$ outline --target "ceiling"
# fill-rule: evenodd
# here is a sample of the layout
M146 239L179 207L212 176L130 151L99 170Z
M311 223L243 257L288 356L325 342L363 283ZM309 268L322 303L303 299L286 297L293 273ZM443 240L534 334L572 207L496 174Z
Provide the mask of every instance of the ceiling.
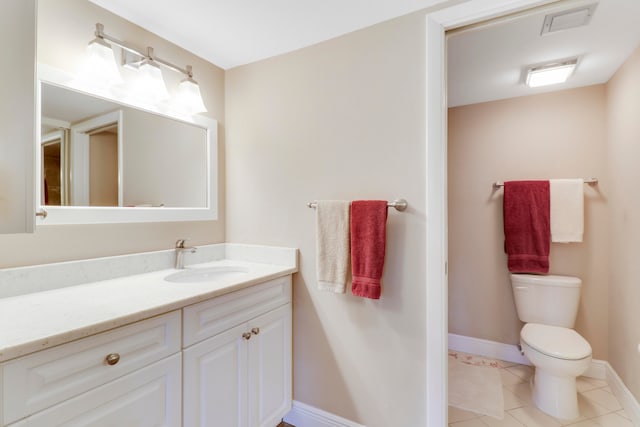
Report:
M588 25L540 36L545 14L597 2L597 0L586 1L568 1L554 6L532 11L521 16L507 18L452 33L448 38L448 102L451 107L603 83L607 82L640 43L640 0L600 0ZM579 56L578 66L566 83L533 89L524 85L525 70L527 66L557 60L569 58Z
M258 0L89 0L94 3L186 49L223 69L227 69L295 50L440 3L445 0Z

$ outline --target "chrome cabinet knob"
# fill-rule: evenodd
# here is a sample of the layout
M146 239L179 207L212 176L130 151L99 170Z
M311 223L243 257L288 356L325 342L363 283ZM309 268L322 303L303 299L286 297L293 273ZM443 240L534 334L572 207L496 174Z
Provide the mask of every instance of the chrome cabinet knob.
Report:
M107 364L112 366L117 364L118 363L120 359L120 355L117 353L113 353L106 356L105 360Z
M246 339L244 340L249 340L251 338L252 334L250 332L246 332L242 334L242 338Z
M254 327L253 329L252 327L251 333L254 335L258 335L260 333L260 329L256 327Z

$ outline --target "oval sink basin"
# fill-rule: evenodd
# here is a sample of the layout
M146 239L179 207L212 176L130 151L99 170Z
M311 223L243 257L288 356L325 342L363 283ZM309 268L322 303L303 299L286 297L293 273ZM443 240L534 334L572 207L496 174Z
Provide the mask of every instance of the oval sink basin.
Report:
M165 277L164 280L176 283L183 283L200 282L215 281L232 278L243 275L248 273L248 268L240 266L213 266L215 267L192 268L173 273Z

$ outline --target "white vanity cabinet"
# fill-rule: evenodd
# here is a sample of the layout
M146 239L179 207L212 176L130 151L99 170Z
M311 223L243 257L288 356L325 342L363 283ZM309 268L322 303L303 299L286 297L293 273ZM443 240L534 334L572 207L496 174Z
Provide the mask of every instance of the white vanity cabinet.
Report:
M275 427L291 407L291 277L287 276L258 285L254 287L186 308L184 312L185 343L184 358L184 427ZM192 345L197 339L204 339Z
M35 353L2 364L2 389L3 425L26 427L85 426L99 427L120 426L150 427L155 426L181 427L181 321L180 310Z
M287 275L187 306L173 306L173 311L3 362L0 366L0 426L21 427L275 427L291 408L292 335L291 276Z
M34 232L35 216L35 199L34 195L36 107L35 85L36 63L36 0L2 0L0 16L0 52L2 52L2 68L4 73L0 79L0 128L2 132L0 139L0 234Z

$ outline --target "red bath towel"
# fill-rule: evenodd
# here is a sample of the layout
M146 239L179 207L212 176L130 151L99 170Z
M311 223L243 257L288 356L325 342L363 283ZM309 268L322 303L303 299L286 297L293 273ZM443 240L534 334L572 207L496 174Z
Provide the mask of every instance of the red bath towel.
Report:
M368 201L353 201L351 205L350 226L352 276L352 294L358 296L374 299L379 299L381 294L381 287L380 283L384 265L386 242L387 201L380 201L370 200Z
M549 269L550 231L550 202L549 181L509 181L504 184L504 202L503 213L504 217L505 251L508 256L508 268L510 272L523 273L548 273Z

